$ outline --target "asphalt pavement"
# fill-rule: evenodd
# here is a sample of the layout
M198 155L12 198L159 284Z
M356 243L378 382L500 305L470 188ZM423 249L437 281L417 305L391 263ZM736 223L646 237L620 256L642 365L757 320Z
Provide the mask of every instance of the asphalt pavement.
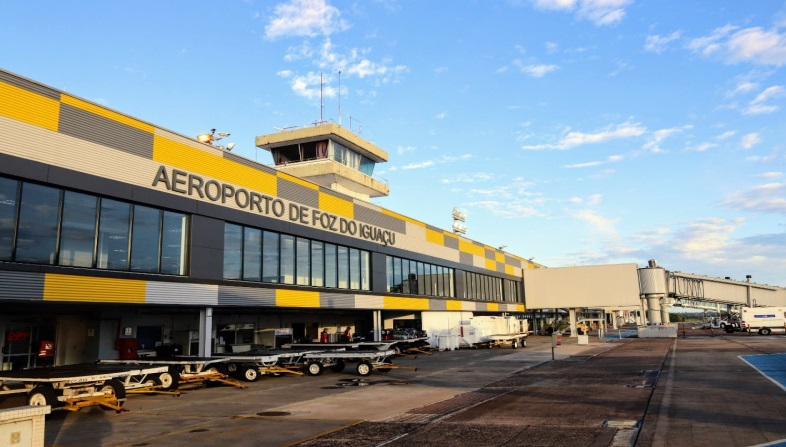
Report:
M130 395L122 414L90 407L74 413L56 412L46 421L46 445L54 447L81 446L300 446L626 446L752 446L786 441L786 389L780 381L786 374L782 354L786 353L786 336L730 335L718 331L685 329L677 339L620 338L621 332L602 339L592 332L587 345L579 345L576 338L564 336L560 347L552 348L552 337L530 335L526 348L463 349L396 358L394 364L418 369L399 369L362 378L351 372L336 373L329 370L317 377L265 377L242 388L226 386L188 389L179 397L163 395Z

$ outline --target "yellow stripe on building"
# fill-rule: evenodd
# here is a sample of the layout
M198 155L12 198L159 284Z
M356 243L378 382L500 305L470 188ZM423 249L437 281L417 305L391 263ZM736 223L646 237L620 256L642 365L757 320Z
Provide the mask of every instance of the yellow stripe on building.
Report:
M516 312L525 312L526 310L525 305L523 304L516 304Z
M495 252L495 259L497 262L504 263L505 261L505 254L501 252Z
M154 126L143 122L122 114L68 95L63 94L61 98L61 102L83 110L141 130L146 132L153 133L154 131Z
M429 310L429 299L398 297L384 296L384 308L387 309L410 310Z
M145 303L146 281L136 280L53 274L45 275L43 299L47 301L96 302L129 303L140 304Z
M497 303L487 303L487 311L499 311L499 304Z
M354 203L351 201L339 198L330 194L319 192L319 209L322 211L341 216L346 217L350 219L354 219Z
M466 240L460 239L459 242L459 250L462 252L475 255L480 256L485 258L485 249L482 247L474 244Z
M53 131L58 131L60 105L59 101L52 99L6 83L0 82L0 116L4 116L9 118Z
M453 300L447 300L446 303L446 310L451 311L459 311L463 310L462 302L461 301Z
M439 232L426 228L426 241L443 246L444 244L444 235L441 231Z
M304 291L280 289L276 289L276 307L294 307L319 308L320 306L319 292Z
M505 273L510 275L514 275L515 273L514 267L510 265L505 265Z
M277 196L277 183L275 174L269 174L196 148L172 140L159 135L154 135L153 160L179 168L189 173L200 174L257 192L273 196Z

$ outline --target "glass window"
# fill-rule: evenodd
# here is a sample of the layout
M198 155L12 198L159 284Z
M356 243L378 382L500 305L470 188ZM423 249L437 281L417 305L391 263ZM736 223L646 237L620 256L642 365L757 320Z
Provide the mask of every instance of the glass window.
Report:
M360 251L361 259L360 270L361 278L361 290L371 290L370 281L370 253L367 251Z
M387 291L392 293L394 284L393 265L393 257L389 256L386 256L386 273Z
M19 182L4 178L0 178L0 260L11 261L13 253L16 225Z
M61 238L58 265L84 267L92 268L95 248L96 228L98 205L98 197L69 191L64 191L63 210L61 229Z
M242 249L243 240L242 235L243 228L240 226L226 223L224 233L224 263L223 261L224 270L223 277L229 279L241 279Z
M316 241L311 241L311 286L323 287L325 285L324 280L324 243Z
M291 235L280 235L281 241L281 245L280 270L281 282L285 284L294 284L295 264L295 238Z
M349 258L348 247L338 246L337 248L338 284L338 288L343 289L347 289L349 286Z
M409 265L410 261L406 259L401 260L402 266L401 264L402 278L402 285L401 292L407 294L411 293L409 285L408 275L409 269Z
M443 273L444 267L440 266L436 266L436 273L435 277L436 281L435 282L437 286L437 290L435 291L434 295L439 296L443 296L444 294Z
M424 263L418 261L417 266L417 286L418 294L422 295L426 295L426 281L424 280L425 276Z
M248 281L261 281L262 251L262 230L248 227L243 228L243 249L242 253L243 265L243 274L242 279Z
M276 283L280 282L279 271L280 258L279 253L279 234L274 232L265 231L263 235L263 270L262 281L267 282Z
M393 273L394 277L393 286L393 291L397 293L402 293L402 281L401 262L401 258L393 258Z
M360 252L358 249L350 248L349 251L349 264L350 284L349 288L355 290L360 289Z
M138 272L158 273L159 269L159 257L161 230L161 214L160 210L139 205L135 205L133 209L131 248L131 265L130 270Z
M128 270L128 252L131 208L130 204L108 199L101 200L98 240L97 267L102 269L121 270Z
M15 260L19 262L27 262L45 264L53 264L55 259L55 252L57 244L58 228L60 209L60 189L28 183L23 183L19 219L16 253Z
M425 284L425 295L432 295L432 284L431 265L424 262L424 273L423 280Z
M310 248L308 239L298 237L296 240L296 283L299 285L310 285Z
M161 273L165 274L182 275L186 275L186 262L187 236L188 232L187 227L188 220L187 215L180 213L168 211L163 211L162 239L161 254Z
M337 271L338 267L337 260L337 248L335 245L325 243L325 287L334 288L338 287L338 282Z
M449 282L450 288L449 295L450 297L454 297L456 296L455 291L455 284L454 269L449 269Z

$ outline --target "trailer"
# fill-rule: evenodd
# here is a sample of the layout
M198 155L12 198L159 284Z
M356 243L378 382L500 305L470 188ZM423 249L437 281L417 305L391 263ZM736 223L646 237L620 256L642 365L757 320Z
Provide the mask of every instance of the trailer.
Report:
M742 307L740 310L740 327L742 331L754 332L756 329L760 335L770 335L773 330L786 331L786 307Z
M520 320L511 316L504 317L490 316L471 317L466 324L462 324L451 330L451 335L458 335L459 339L459 346L477 348L482 346L488 348L509 345L516 350L519 346L526 347L527 327L526 320Z
M128 365L116 365L79 364L73 365L34 368L25 370L0 372L0 395L27 394L27 405L50 405L53 410L58 409L76 411L89 406L98 406L122 412L127 392L144 390L149 392L162 387L162 382L166 382L171 388L172 384L167 378L168 368L160 366L133 367Z
M342 372L345 368L347 363L357 363L355 370L361 376L368 376L374 370L386 373L393 369L406 369L417 370L416 367L393 365L391 358L396 354L395 350L390 349L386 350L338 350L307 353L303 357L306 374L314 376L320 375L326 367L335 372Z
M377 341L366 341L357 343L358 348L372 347L378 350L387 350L391 349L395 351L397 355L401 355L413 357L417 354L422 354L431 355L431 346L428 342L428 337L415 337L417 338L400 339Z
M153 357L134 360L98 360L99 364L139 365L156 366L164 366L176 373L180 384L201 384L209 387L226 384L241 388L246 388L237 381L228 377L228 371L226 365L230 358L211 357L173 356L159 359Z
M234 354L225 354L220 357L229 359L226 365L227 370L230 374L251 382L258 380L261 375L270 375L276 377L286 373L301 376L305 374L300 370L304 364L303 355L319 351L285 350L255 350Z

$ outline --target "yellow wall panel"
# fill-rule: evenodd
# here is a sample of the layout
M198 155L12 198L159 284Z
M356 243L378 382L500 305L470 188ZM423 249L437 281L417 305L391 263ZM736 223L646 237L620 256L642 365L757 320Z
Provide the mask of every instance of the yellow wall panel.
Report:
M15 120L20 121L50 130L54 131L58 130L60 102L14 86L6 83L0 82L0 116L5 116Z
M499 309L499 304L497 303L487 303L487 311L498 311Z
M519 312L525 312L525 305L523 304L516 304L516 311Z
M135 119L99 106L71 96L63 94L61 98L61 102L89 112L121 123L150 133L154 133L154 126Z
M505 257L504 253L500 252L495 252L495 259L497 262L504 263L505 261Z
M485 259L485 268L488 270L496 271L497 263L495 260L489 259Z
M69 275L46 274L44 285L44 301L98 302L133 303L141 304L145 302L146 281Z
M453 300L447 300L446 303L446 310L451 311L461 311L463 307L461 301Z
M459 250L462 252L480 256L485 258L485 249L482 247L474 244L468 241L460 239L459 242Z
M240 186L253 191L275 196L277 195L277 181L275 175L262 172L233 161L226 159L155 134L154 143L153 159L158 162L177 167L187 172L204 175L234 185Z
M319 208L323 211L352 219L354 219L354 203L351 201L342 199L332 195L321 192L319 194Z
M426 241L439 245L444 245L444 235L442 232L438 232L427 228L426 231Z
M429 299L398 297L384 296L384 308L387 309L410 310L429 310Z
M510 275L514 275L515 274L514 267L510 265L505 265L505 273Z
M320 306L319 292L303 291L294 290L276 289L276 307L296 307L319 308Z

